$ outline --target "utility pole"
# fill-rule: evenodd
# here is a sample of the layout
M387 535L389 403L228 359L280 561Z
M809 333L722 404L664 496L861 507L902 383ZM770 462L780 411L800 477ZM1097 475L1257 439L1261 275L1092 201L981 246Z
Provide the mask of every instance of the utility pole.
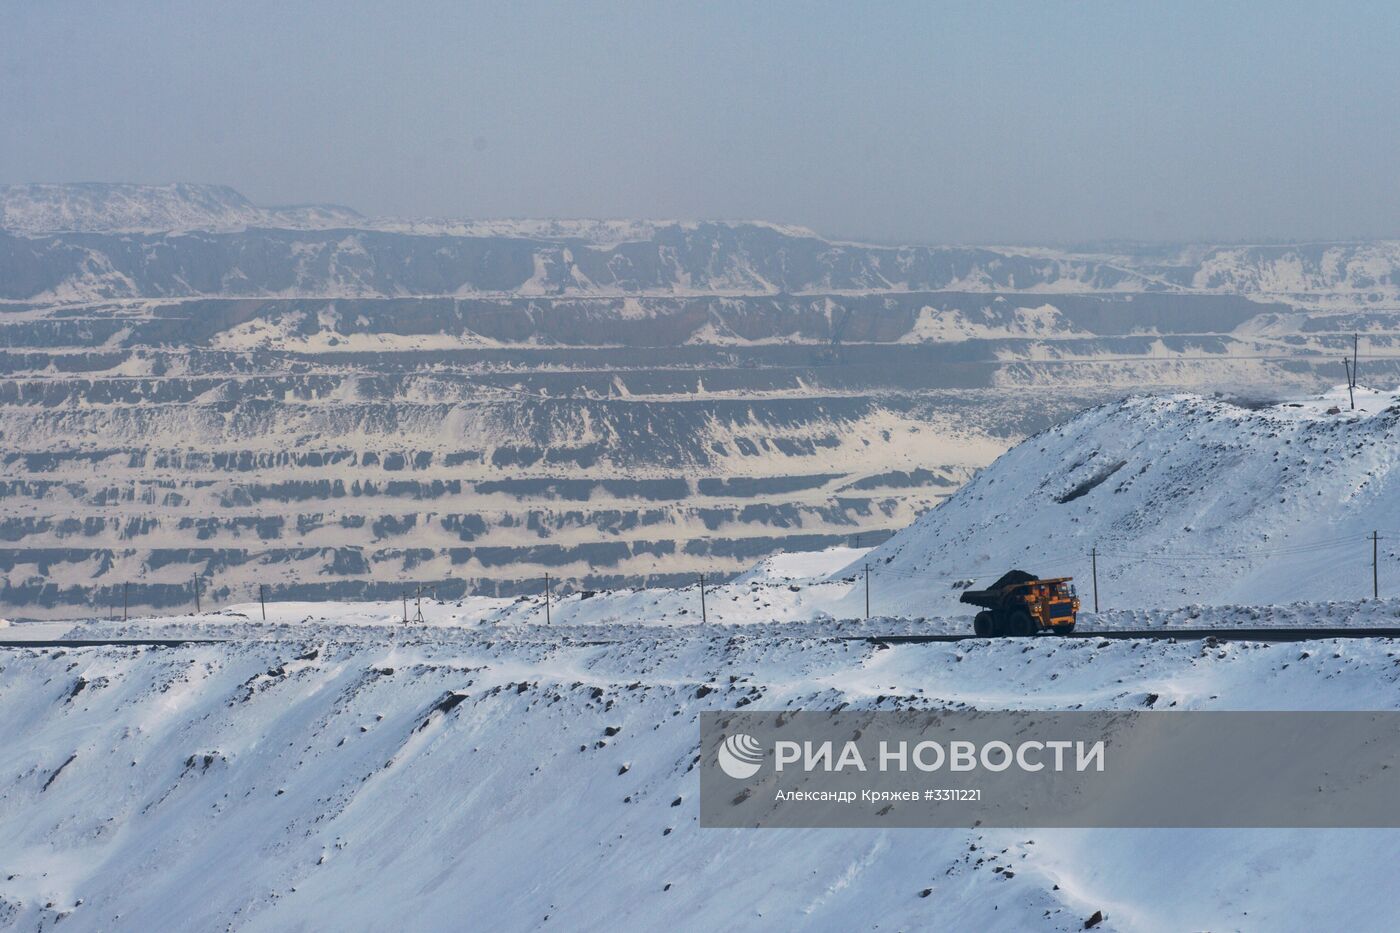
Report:
M702 611L702 624L707 622L707 615L705 595L705 577L702 572L699 576L699 582Z
M865 618L868 622L870 615L870 567L867 562L864 566L865 594Z
M416 610L414 622L422 624L425 620L421 610L421 584L417 585L416 598Z
M1344 357L1343 361L1346 369L1351 411L1355 410L1354 395L1354 384L1351 364L1351 360Z
M129 601L128 597L129 583L124 581L123 586L123 611L122 618L125 623L128 618L128 607Z
M546 605L546 619L547 625L552 625L551 614L551 602L549 580L549 576L547 572L544 575L544 593Z
M1091 549L1091 561L1093 589L1094 610L1097 614L1099 610L1098 588L1097 581L1097 557L1096 546Z
M265 589L263 584L259 584L259 596L262 616L262 620L266 621Z
M409 620L408 618L406 596L406 591L401 591L402 605L402 620L403 624L407 624Z
M202 610L200 606L200 590L198 576L196 575L192 575L194 594L196 605L196 614L200 614Z
M1373 598L1378 600L1378 531L1373 531L1372 539L1373 547L1372 561L1373 577Z

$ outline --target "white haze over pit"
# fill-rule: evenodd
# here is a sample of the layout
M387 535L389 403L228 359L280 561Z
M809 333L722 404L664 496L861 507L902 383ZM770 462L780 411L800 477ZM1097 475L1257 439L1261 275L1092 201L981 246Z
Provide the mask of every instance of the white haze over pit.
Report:
M248 4L23 4L13 10L0 37L0 124L12 129L0 154L0 182L211 179L239 185L260 203L343 202L377 215L495 217L766 217L839 235L907 242L1059 242L1092 239L1303 239L1394 235L1400 181L1391 166L1400 131L1392 117L1400 74L1391 41L1400 22L1387 5L1285 6L1254 1L1181 11L1173 6L895 3L874 17L857 7L830 4L804 9L724 2L693 7L436 4L420 7L320 0L289 6L254 0Z

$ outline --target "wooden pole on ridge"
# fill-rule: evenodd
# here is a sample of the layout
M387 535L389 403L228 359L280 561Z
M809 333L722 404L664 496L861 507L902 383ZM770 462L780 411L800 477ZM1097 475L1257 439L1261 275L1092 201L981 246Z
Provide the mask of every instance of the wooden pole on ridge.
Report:
M1097 551L1096 546L1091 549L1091 566L1093 589L1094 610L1097 614L1099 610L1099 603L1097 579Z

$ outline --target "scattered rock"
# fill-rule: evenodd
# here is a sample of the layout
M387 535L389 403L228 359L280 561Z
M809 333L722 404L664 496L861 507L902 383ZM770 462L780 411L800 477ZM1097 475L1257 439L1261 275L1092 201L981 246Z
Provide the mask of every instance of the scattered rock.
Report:
M64 769L76 759L78 753L74 752L55 770L50 775L41 789L41 792L46 791ZM678 798L677 803L680 803Z

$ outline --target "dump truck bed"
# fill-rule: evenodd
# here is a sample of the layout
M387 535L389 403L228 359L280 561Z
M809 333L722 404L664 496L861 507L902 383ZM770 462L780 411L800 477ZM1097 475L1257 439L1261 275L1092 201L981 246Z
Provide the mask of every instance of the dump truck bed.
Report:
M1020 570L1011 570L1004 574L988 588L979 590L965 590L960 597L960 602L990 609L998 608L1007 590L1013 587L1028 583L1037 582L1038 578L1034 575Z
M1000 603L1003 597L1003 591L998 589L988 589L984 590L965 590L960 597L960 602L988 609L996 608Z

